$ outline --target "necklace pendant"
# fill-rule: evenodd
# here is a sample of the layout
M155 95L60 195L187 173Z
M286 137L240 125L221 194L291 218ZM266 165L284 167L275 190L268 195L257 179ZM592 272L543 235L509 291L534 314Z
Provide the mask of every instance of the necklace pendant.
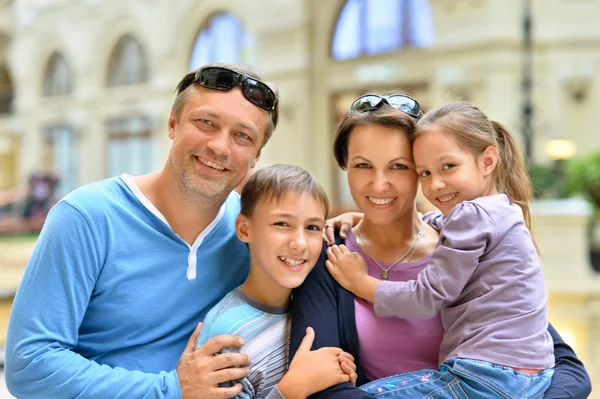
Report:
M385 273L380 273L380 277L384 280L388 280L391 276L388 272L383 272Z

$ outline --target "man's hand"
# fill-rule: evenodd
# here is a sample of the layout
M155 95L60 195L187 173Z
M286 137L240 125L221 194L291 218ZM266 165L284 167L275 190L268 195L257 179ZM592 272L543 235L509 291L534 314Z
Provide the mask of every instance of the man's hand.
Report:
M234 397L242 391L242 386L239 382L232 387L218 387L219 383L238 380L247 376L250 359L247 355L238 353L219 353L226 347L240 347L244 345L243 339L233 335L223 335L212 338L199 348L194 349L202 326L200 322L190 338L176 368L180 384L183 399L218 399Z
M352 252L344 245L335 245L327 249L328 260L326 266L330 273L341 286L355 295L367 300L374 302L375 290L380 281L368 275L367 263L358 253Z
M327 347L312 351L311 350L314 339L314 330L308 327L304 338L293 359L287 372L278 385L279 390L286 399L303 399L314 393L335 385L346 382L355 383L356 377L354 359L351 355L338 348Z

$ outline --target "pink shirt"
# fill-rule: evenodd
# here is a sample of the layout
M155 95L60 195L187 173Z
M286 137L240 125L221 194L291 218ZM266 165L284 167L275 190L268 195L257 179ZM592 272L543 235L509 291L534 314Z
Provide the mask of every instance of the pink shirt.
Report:
M440 364L438 360L440 347L444 332L439 315L429 319L402 319L394 317L379 317L375 315L372 303L355 297L356 322L360 345L360 357L361 365L366 377L370 380L374 380L397 374L425 369L438 369ZM430 256L414 262L397 264L390 272L391 276L390 281L405 281L415 279L419 272L428 265ZM373 260L360 249L351 230L344 243L352 252L357 252L367 261L369 274L378 278L382 271ZM385 268L389 267L392 263L378 262Z

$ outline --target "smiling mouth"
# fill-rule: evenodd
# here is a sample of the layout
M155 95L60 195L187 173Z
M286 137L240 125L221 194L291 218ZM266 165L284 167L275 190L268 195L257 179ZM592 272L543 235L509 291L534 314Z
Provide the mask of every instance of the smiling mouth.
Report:
M227 169L226 168L212 162L196 156L195 158L201 163L209 167L218 171L224 171Z
M286 257L280 256L279 255L278 259L291 267L298 267L306 263L306 260L294 260Z
M367 197L370 202L377 205L385 205L389 204L395 200L396 200L397 197L381 198L369 196Z
M458 193L456 192L457 193L447 194L436 198L437 200L438 201L443 204L448 202L454 199L458 196Z

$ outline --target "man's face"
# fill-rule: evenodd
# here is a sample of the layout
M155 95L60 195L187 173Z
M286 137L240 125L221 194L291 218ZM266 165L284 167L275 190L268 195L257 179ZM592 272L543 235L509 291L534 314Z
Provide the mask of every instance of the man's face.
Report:
M242 181L259 156L269 116L268 112L250 103L238 88L227 91L221 91L204 88L196 85L189 89L188 96L178 118L172 112L169 119L169 137L174 141L168 161L182 183L185 195L194 200L207 198L222 200Z

